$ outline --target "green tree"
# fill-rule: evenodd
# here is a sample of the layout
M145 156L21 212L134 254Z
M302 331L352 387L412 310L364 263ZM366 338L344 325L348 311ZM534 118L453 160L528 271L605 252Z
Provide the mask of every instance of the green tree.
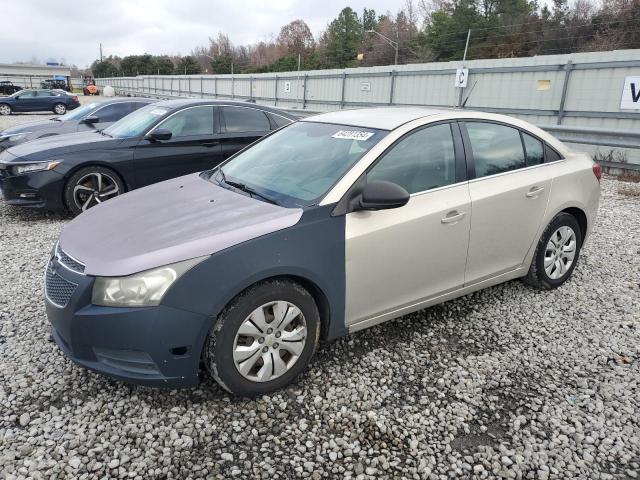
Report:
M174 69L174 64L168 56L155 56L153 59L152 74L169 75L173 73Z
M175 69L175 73L180 75L185 74L189 75L192 74L197 74L201 73L200 66L194 57L190 56L186 56L179 59Z
M109 57L101 61L97 60L92 63L91 68L92 73L94 77L99 78L118 76L121 75L120 70L117 63L119 60L113 57Z
M324 34L322 40L324 47L324 54L326 63L331 67L336 68L343 68L352 65L355 61L362 42L362 37L363 27L356 13L350 7L346 7L340 13L337 18L330 23L327 30Z

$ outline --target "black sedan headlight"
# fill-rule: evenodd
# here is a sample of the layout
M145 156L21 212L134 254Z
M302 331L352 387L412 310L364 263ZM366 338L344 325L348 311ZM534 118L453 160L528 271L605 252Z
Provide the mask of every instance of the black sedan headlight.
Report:
M17 164L13 165L12 168L13 173L16 175L40 171L51 170L55 169L57 165L59 165L60 161L46 161L44 162L40 162Z
M33 132L22 132L20 133L12 134L8 134L4 135L0 134L0 145L7 148L11 145L20 142Z

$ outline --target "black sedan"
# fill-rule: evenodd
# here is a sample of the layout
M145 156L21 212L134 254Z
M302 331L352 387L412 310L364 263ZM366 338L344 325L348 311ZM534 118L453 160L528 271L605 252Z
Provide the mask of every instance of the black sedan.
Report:
M69 210L75 215L97 204L131 190L168 179L211 168L266 134L295 120L294 116L277 109L247 103L191 99L163 101L143 107L102 131L76 133L40 139L10 148L0 153L0 188L7 204L53 210Z
M157 100L146 98L123 97L119 98L113 98L106 101L98 101L86 104L64 115L34 122L24 124L3 130L0 134L0 151L31 140L56 135L86 131L102 130L134 111Z
M69 94L61 90L47 90L49 89L33 90L29 89L27 90L21 90L7 97L0 98L0 115L9 115L14 112L26 112L51 111L56 114L61 115L65 114L68 110L72 110L81 105L77 96Z

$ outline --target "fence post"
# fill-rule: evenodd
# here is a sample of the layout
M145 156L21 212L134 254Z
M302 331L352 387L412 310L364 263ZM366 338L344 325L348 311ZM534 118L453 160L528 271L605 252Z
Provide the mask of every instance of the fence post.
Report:
M253 100L253 77L251 74L249 81L250 79L250 93L249 100Z
M341 86L341 95L340 108L344 110L345 102L345 87L347 75L343 70Z
M306 73L303 77L303 92L302 105L302 109L306 109L306 92L307 80L308 76Z
M389 105L393 105L394 92L395 84L396 71L392 69L390 73L391 77L390 84Z
M557 123L559 126L562 122L562 119L565 113L565 104L571 72L573 68L573 64L571 60L568 60L565 66L565 73L563 87L557 119Z
M218 98L217 79L218 80L217 76L215 77L214 78L214 94L215 98Z
M200 82L200 88L201 98L204 98L204 93L203 82L203 78L201 75Z
M275 74L274 93L274 106L277 106L278 98L278 76L279 75Z
M235 79L233 75L232 74L231 83L232 81L231 88L232 99L235 99Z

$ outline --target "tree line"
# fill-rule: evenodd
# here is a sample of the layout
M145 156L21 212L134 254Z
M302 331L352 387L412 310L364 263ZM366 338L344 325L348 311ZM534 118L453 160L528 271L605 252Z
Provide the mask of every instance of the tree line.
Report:
M550 6L540 4L535 0L418 0L407 0L406 5L395 14L388 12L381 14L366 8L360 13L346 6L316 39L303 19L295 20L283 26L276 38L247 45L235 45L227 34L220 32L205 45L195 47L189 55L181 56L130 55L122 58L112 56L94 62L91 67L94 77L153 74L203 74L256 73L382 65L394 64L396 57L399 64L455 60L462 59L468 39L467 59L518 57L549 54L640 48L640 0L609 0L600 4L593 0L577 0L569 6L568 0L554 0Z

